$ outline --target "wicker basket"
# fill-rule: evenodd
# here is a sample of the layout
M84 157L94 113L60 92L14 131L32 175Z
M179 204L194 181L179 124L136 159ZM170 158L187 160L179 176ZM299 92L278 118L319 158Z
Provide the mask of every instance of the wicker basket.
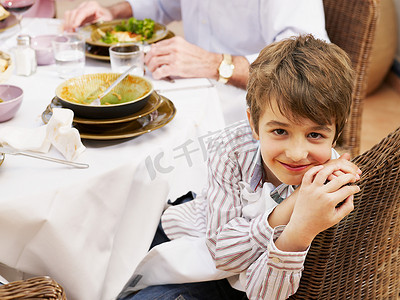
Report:
M0 300L35 299L41 299L56 300L54 299L66 300L66 295L62 286L59 285L56 281L51 278L47 276L42 276L38 277L34 277L29 279L11 282L7 284L0 287Z

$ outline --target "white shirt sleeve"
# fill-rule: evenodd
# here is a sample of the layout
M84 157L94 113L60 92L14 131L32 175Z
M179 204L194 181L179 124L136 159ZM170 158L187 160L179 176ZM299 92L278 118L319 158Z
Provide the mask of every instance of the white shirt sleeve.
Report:
M288 38L302 34L313 34L313 36L329 42L329 38L325 29L325 20L323 2L319 0L295 0L297 1L286 0L274 1L276 0L264 1L260 1L260 28L265 45ZM258 52L256 53L249 53L245 56L251 64L258 57Z
M177 21L181 20L181 11L180 0L126 0L131 5L134 17L140 20L146 18L150 18L159 23L163 24L167 24L173 21Z
M279 226L274 228L274 232L267 249L255 262L251 264L246 273L246 293L249 299L279 300L286 299L297 291L300 281L305 259L308 252L309 248L305 251L301 252L285 252L278 249L274 242L280 235L286 226Z

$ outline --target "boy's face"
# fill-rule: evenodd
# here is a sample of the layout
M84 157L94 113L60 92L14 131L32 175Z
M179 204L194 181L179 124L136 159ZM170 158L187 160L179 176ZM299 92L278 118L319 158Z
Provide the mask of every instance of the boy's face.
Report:
M257 134L248 109L247 113L254 137L260 141L261 153L265 172L267 176L266 180L277 186L281 183L293 185L299 185L306 171L314 166L323 164L331 159L331 149L334 141L335 133L335 126L333 121L331 125L320 125L315 123L308 119L300 119L295 124L280 113L274 100L272 107L267 106L264 111L260 116Z

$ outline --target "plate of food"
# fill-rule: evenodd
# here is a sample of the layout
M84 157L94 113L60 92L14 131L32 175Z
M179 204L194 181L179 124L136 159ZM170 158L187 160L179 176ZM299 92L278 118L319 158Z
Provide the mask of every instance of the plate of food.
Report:
M107 119L123 117L135 113L144 107L149 99L154 90L152 82L144 77L129 75L122 80L113 90L101 99L101 105L90 105L93 101L109 87L120 75L119 73L94 73L92 74L87 74L69 79L63 82L56 87L56 94L63 107L73 110L75 115L82 118L97 119Z
M9 16L1 20L0 21L0 33L9 29L10 28L11 28L18 24L18 21L15 15L11 14Z
M10 13L4 9L4 7L0 5L0 21L6 19L8 16L9 18Z
M90 43L86 43L86 55L87 57L99 60L108 61L110 60L109 53L109 46L103 46L95 45ZM167 34L161 39L160 40L168 39L174 37L175 35L172 31L168 30L167 29Z
M11 75L13 71L13 66L12 62L11 57L10 55L4 52L0 51L0 83L7 81L7 80Z
M100 24L94 24L84 27L83 30L90 31L90 37L85 40L87 44L96 46L109 47L112 45L120 43L124 43L145 42L149 44L153 43L162 39L167 35L168 31L165 25L155 22L151 19L139 20L133 17L129 19L117 20L102 23Z

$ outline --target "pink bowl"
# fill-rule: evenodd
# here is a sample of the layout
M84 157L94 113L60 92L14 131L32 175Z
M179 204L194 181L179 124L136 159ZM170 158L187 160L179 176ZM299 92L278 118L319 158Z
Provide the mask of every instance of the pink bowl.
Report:
M37 62L38 65L49 65L55 63L55 61L52 47L52 43L53 39L58 35L40 35L31 38L31 45L34 50L35 50Z
M23 90L16 86L5 84L0 84L0 99L4 102L0 102L0 122L4 122L13 118L20 107L23 97Z

